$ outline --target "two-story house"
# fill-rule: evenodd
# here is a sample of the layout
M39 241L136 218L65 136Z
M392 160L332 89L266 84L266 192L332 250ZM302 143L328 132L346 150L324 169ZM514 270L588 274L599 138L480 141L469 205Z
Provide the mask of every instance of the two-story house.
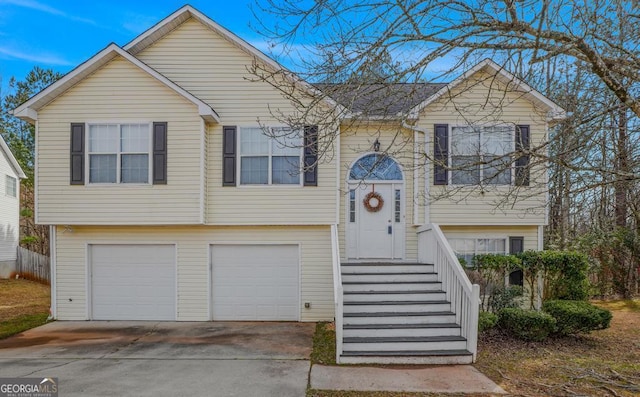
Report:
M452 276L432 264L451 257L452 247L459 255L541 248L542 228L546 221L545 196L546 177L543 166L527 167L525 155L519 163L499 171L474 160L474 170L454 167L479 155L498 157L545 141L549 122L563 114L562 109L491 61L484 61L449 84L425 85L393 109L406 117L343 118L333 140L333 153L318 159L317 137L328 137L312 122L282 140L273 137L288 128L276 115L297 111L278 89L250 74L253 64L268 70L280 70L281 66L192 7L186 5L123 47L110 45L16 109L13 114L36 125L36 221L51 226L52 256L52 311L59 320L169 320L186 321L241 320L313 321L337 319L341 331L344 317L344 358L350 350L375 352L359 329L398 328L413 315L418 335L389 335L391 343L407 337L423 338L407 348L428 350L429 338L446 339L450 327L456 335L435 350L450 349L469 361L475 347L461 324L473 320L473 312L455 310L461 290L444 290L448 281L460 275L459 263ZM497 191L518 187L528 193L509 207L496 210ZM327 98L321 103L328 111L344 105L353 116L364 103ZM490 96L500 96L499 122L486 123L487 115L497 113ZM491 173L493 182L485 194L477 194L476 186ZM438 161L427 161L413 154L427 151ZM447 329L444 334L421 334L421 329ZM299 90L323 89L299 81ZM383 356L402 349L392 343ZM463 279L461 286L469 296L471 285ZM387 88L402 96L402 85ZM398 155L400 146L409 151L405 159ZM386 290L386 298L377 294L376 285ZM441 305L423 307L441 299ZM378 271L378 279L365 279Z

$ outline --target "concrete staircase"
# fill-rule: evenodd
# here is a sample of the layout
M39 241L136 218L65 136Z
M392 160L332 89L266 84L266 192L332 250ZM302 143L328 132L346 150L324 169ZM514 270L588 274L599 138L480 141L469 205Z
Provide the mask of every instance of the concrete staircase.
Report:
M473 362L473 354L467 350L467 339L462 336L461 327L456 321L457 317L452 308L433 265L425 264L355 263L342 263L341 270L343 291L343 333L341 363L387 363L410 364L464 364Z

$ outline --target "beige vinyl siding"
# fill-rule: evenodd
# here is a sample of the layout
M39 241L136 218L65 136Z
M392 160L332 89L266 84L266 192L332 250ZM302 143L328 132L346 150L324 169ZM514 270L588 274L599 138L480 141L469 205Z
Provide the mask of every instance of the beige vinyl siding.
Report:
M257 78L248 71L254 60L249 54L195 19L191 18L135 56L211 106L220 116L225 124L232 122L236 124L255 123L258 118L265 123L274 119L269 108L287 110L291 108L291 104L268 83L253 81Z
M430 209L431 222L443 225L507 225L517 223L537 224L542 225L546 223L546 196L547 180L544 167L537 165L531 172L531 185L527 187L487 186L483 195L479 189L456 186L433 186L433 167L429 167L430 194L431 198ZM508 123L530 125L531 147L537 147L546 141L547 126L545 113L539 110L521 93L507 90L505 84L491 77L485 72L479 72L422 111L417 126L429 132L428 154L433 155L433 146L434 124L448 124L450 132L452 126L463 126L471 123L488 124Z
M335 198L336 182L335 162L318 164L318 186L286 185L263 185L228 187L222 187L222 126L213 126L208 133L209 148L208 173L208 204L207 208L208 224L241 225L296 224L334 224L336 217L336 202ZM239 181L240 176L238 172L235 178ZM236 161L241 162L239 156Z
M71 228L57 227L56 249L57 253L56 280L57 318L63 320L87 320L87 245L104 243L119 244L177 244L178 321L210 321L210 265L209 250L211 244L260 244L271 243L300 245L301 261L300 287L301 291L300 310L302 321L332 320L334 312L330 228L326 226L272 227L213 227L207 226L137 227L95 226L89 227L75 226ZM311 309L305 309L303 302L311 302Z
M414 184L413 180L414 170L413 155L414 151L413 140L413 131L391 124L362 123L358 125L350 124L342 126L340 142L341 150L341 164L340 173L342 180L340 188L340 242L341 258L346 258L346 227L348 223L346 211L349 195L349 190L347 181L351 165L362 156L372 151L373 142L378 139L381 144L381 150L385 150L402 166L404 175L405 219L405 260L417 260L417 238L416 229L413 222L414 218ZM423 206L418 206L419 215L422 216ZM425 185L423 183L419 185L419 189ZM362 206L362 203L356 203L356 206Z
M39 111L37 143L37 186L38 192L37 221L42 224L177 224L200 223L200 203L201 169L200 165L201 143L201 120L197 107L121 57L117 57L96 72L79 83ZM98 185L72 186L69 182L69 158L70 122L127 123L151 123L155 121L168 121L168 164L167 169L168 183L164 185ZM88 138L88 127L84 135Z
M495 238L524 237L524 250L538 250L538 226L534 225L522 225L500 226L482 225L480 226L441 226L442 231L448 239L453 238ZM507 244L507 250L509 249Z
M334 161L322 163L319 168L318 187L261 186L222 187L222 127L226 125L242 127L283 126L271 112L293 113L295 109L275 88L264 82L252 81L257 77L248 72L254 60L248 53L193 18L188 20L136 56L209 105L221 116L221 124L210 126L208 130L207 191L206 223L219 225L328 224L335 223L336 206L335 193L336 186ZM330 153L327 158L333 157Z
M18 242L19 240L19 208L20 186L20 179L0 148L0 262L12 262L16 260ZM6 194L7 175L15 179L16 183L16 198Z

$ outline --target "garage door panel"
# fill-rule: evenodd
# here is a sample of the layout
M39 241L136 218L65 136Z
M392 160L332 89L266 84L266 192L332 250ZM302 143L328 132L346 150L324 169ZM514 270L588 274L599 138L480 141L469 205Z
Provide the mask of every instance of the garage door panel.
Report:
M299 250L297 245L215 245L211 247L212 269L212 303L214 320L271 320L294 321L299 319Z
M98 320L175 320L176 304L176 284L175 245L136 245L91 245L91 282L92 318Z

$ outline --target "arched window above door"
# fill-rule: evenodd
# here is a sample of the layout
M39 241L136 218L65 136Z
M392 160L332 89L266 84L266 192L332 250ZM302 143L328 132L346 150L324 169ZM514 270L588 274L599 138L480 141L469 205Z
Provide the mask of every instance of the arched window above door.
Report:
M350 171L349 176L349 180L403 180L402 170L397 162L390 157L383 154L373 153L362 157L354 163Z

